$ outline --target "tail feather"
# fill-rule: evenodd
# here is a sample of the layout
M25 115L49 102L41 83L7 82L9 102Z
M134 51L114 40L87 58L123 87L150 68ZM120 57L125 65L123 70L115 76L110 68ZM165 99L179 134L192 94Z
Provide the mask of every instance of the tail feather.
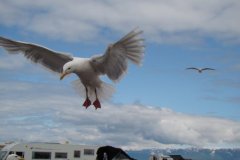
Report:
M101 101L105 101L110 99L115 91L114 87L110 84L103 82L102 82L100 86L101 87L96 88L97 90L97 95L99 100ZM76 80L72 82L72 84L76 92L84 99L86 98L86 93L84 85L82 84L80 80ZM92 88L88 87L88 94L89 98L92 102L96 99L95 92L95 88Z

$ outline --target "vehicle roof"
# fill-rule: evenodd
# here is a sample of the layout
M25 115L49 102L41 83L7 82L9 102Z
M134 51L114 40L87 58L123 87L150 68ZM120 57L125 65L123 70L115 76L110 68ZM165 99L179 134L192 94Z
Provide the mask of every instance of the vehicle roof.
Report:
M26 147L31 147L42 146L46 147L47 146L57 146L55 147L59 146L57 147L69 146L73 147L75 146L89 148L98 148L98 146L94 145L85 145L71 144L67 144L69 143L65 144L58 143L42 142L24 142L26 143L22 142L17 142L9 144L2 148L2 151L6 151L10 150L15 147L25 146ZM43 147L42 149L44 149Z

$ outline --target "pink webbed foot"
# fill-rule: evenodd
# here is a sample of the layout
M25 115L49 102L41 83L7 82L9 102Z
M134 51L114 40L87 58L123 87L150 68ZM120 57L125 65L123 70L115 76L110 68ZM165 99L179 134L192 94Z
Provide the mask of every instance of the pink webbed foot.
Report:
M95 109L101 108L101 105L99 100L97 99L96 99L93 104L95 107Z
M88 97L87 97L84 103L83 102L83 106L87 109L91 104L91 102Z

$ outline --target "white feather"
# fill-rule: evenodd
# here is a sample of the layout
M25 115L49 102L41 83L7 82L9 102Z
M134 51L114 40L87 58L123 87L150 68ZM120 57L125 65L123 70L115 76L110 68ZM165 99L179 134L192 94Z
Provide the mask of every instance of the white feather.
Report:
M103 82L102 82L100 86L102 87L97 88L97 94L100 101L106 101L110 99L115 92L115 88L110 84ZM84 85L82 84L80 80L76 80L72 82L73 87L78 94L83 98L85 99L86 98L86 94ZM93 101L96 99L95 92L93 88L88 87L88 92L89 90L88 95L90 100Z

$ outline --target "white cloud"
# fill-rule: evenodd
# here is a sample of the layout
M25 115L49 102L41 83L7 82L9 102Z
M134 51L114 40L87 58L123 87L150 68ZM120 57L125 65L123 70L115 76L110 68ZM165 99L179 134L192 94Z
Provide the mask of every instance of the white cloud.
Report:
M17 56L16 58L16 55L11 56L7 55L4 52L3 55L0 56L0 69L14 70L14 69L23 67L24 65L25 60L22 59L25 59L21 56Z
M138 105L119 105L104 103L101 110L96 110L92 107L86 110L81 106L82 100L77 96L66 90L65 86L61 88L51 84L51 88L47 85L32 86L31 84L24 84L28 86L23 90L15 90L5 91L6 95L21 93L21 97L3 96L0 100L0 122L1 126L0 131L1 136L0 141L20 140L31 141L45 141L62 142L66 140L75 143L82 143L102 145L112 145L122 147L126 149L137 149L153 147L170 147L189 146L208 147L234 146L234 144L238 144L240 140L240 122L213 117L208 117L189 115L175 112L166 108L162 108ZM40 94L31 92L37 89ZM15 86L9 82L8 86ZM0 85L7 85L2 83Z
M139 1L135 0L127 1L96 1L92 0L88 1L83 1L69 0L71 1L57 0L49 1L45 0L37 2L29 0L24 0L20 2L11 0L0 2L1 9L0 14L1 24L24 27L26 31L30 31L54 38L69 40L93 40L102 37L101 29L106 28L115 31L122 31L124 33L137 26L143 28L148 40L153 40L161 42L173 43L194 42L199 42L206 34L221 40L227 40L235 43L239 42L240 30L239 28L240 22L237 16L240 9L240 2L237 0L214 0L210 1L186 0L184 3L176 0L166 1L158 1L154 0L148 1Z

